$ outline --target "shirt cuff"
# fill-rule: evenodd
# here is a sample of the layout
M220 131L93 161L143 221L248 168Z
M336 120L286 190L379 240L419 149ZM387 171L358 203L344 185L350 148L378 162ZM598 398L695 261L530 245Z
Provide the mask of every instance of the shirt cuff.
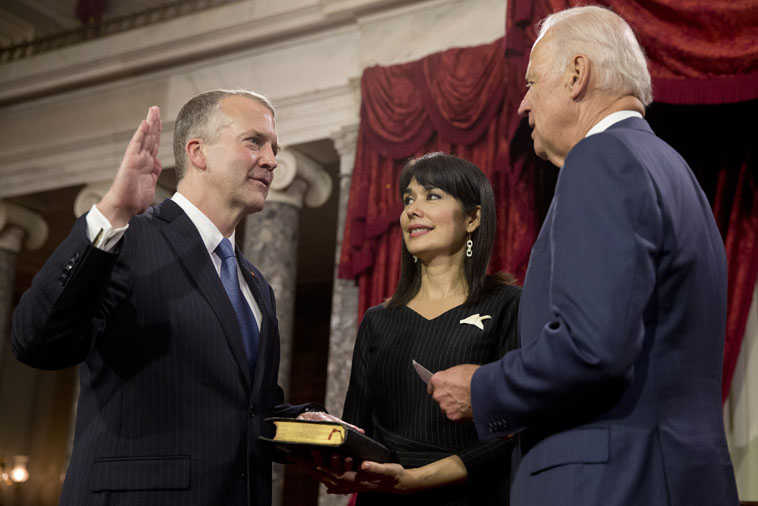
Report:
M99 249L109 253L123 236L129 225L117 228L113 228L109 221L99 210L94 203L86 216L87 230L87 234L90 241L92 241L94 246Z

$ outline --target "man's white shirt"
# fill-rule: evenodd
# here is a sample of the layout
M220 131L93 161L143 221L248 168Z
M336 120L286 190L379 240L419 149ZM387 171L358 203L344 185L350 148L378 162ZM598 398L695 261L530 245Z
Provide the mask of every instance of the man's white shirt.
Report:
M187 215L199 233L209 255L218 276L219 275L222 262L219 256L213 252L224 237L210 219L184 196L177 191L171 198ZM128 223L125 227L114 228L106 217L101 213L94 203L86 217L88 239L92 242L100 233L100 238L95 246L104 251L111 251L115 245L121 239L128 228ZM253 312L260 332L262 318L262 313L241 271L239 264L237 262L237 271L240 287L244 297ZM235 245L235 232L229 238L233 248Z
M606 116L598 122L586 133L585 137L602 132L611 126L616 123L632 117L636 117L642 119L643 117L639 112L630 110L623 110L621 111L617 111Z

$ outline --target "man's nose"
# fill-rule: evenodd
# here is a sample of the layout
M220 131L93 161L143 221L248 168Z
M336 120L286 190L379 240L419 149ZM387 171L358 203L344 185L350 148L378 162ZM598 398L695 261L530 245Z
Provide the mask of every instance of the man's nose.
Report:
M278 165L275 154L271 145L269 144L265 144L261 152L261 155L259 160L259 164L263 167L269 170L273 171Z
M522 116L527 114L529 110L529 106L527 100L527 96L525 95L519 105L517 112L519 116Z

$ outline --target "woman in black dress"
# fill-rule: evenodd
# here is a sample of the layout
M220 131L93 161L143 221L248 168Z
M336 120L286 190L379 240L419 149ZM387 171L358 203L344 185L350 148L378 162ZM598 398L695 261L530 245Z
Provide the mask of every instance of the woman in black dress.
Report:
M354 471L349 461L321 470L321 478L330 493L359 492L357 505L466 505L507 504L509 465L512 446L509 441L479 442L473 423L455 423L448 420L426 390L426 386L412 365L413 359L433 372L462 363L489 363L517 346L517 315L520 290L504 275L486 275L496 230L494 196L488 179L474 164L450 155L435 152L409 162L401 173L399 185L403 207L400 222L403 237L401 275L396 292L390 300L367 311L360 326L353 356L351 376L342 419L362 428L396 453L398 465L364 462ZM346 464L345 473L336 469Z

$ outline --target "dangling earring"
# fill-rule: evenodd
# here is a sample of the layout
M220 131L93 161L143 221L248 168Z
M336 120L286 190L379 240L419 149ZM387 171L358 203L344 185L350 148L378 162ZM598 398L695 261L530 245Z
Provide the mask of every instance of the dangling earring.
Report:
M414 255L412 255L414 263L417 263L418 262L418 258Z
M470 234L468 234L468 238L466 242L466 257L471 258L473 254L472 248L473 246L473 242L471 238Z

